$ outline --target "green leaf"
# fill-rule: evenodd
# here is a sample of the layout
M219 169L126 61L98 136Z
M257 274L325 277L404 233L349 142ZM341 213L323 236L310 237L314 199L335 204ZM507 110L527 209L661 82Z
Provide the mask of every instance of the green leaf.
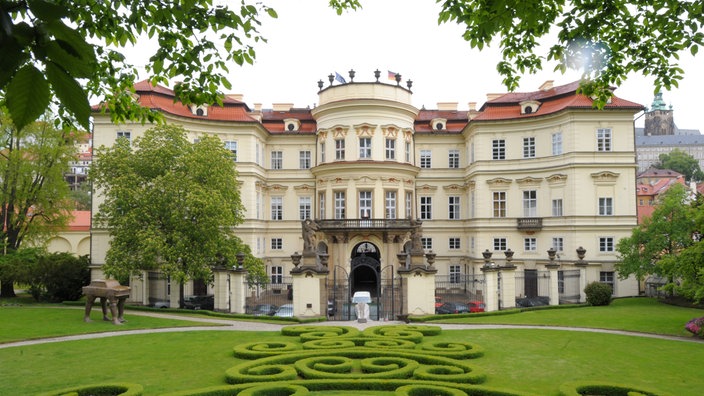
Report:
M48 62L46 66L47 75L48 79L52 86L56 95L61 101L64 106L75 116L80 125L89 130L90 106L86 94L76 80L71 77L67 72L52 62Z
M46 45L45 49L48 58L68 72L74 77L79 78L89 78L95 73L95 63L86 62L79 58L72 55L63 49L63 48L57 41L52 41Z
M59 5L54 3L41 0L30 0L26 3L28 3L29 8L34 15L38 18L44 21L59 20L69 15L66 6Z
M694 45L690 47L690 51L693 57L694 56L698 53L698 48L700 48L696 45Z
M38 118L48 107L50 100L50 94L49 85L40 71L34 65L28 64L19 69L7 86L6 95L6 105L15 126L19 130Z
M75 30L68 27L60 21L51 21L46 24L47 30L56 37L57 42L60 44L65 44L63 49L72 51L74 56L80 59L84 62L95 63L96 59L95 52L93 46L87 43L84 37Z

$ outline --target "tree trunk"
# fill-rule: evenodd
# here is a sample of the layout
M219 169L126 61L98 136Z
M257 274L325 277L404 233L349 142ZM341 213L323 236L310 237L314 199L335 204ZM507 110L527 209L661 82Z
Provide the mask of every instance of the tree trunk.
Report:
M5 298L12 298L16 297L16 295L14 289L14 281L12 280L5 280L3 279L0 283L0 297Z

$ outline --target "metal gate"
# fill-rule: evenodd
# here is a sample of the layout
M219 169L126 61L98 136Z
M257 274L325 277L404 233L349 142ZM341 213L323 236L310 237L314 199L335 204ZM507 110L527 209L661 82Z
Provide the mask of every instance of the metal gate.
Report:
M365 290L355 290L354 273L350 273L344 267L338 266L333 267L327 283L328 309L328 318L332 320L340 320L344 321L357 319L354 305L351 301L355 291L369 291L372 299L370 310L370 320L380 321L387 320L394 320L402 311L401 278L396 276L393 266L389 265L383 268L368 262L362 262L357 266L368 267L367 271L371 270L374 280L372 285L367 278L363 286L357 284L357 288L361 288Z
M276 283L260 284L249 285L246 280L243 283L242 287L246 288L245 309L245 313L261 316L267 315L271 316L275 315L278 308L284 305L293 303L292 276L278 278Z

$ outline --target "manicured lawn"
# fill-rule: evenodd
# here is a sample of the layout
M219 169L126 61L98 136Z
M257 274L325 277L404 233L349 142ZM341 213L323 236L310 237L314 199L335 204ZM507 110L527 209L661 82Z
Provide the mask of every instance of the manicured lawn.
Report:
M629 336L544 329L487 329L483 330L445 330L431 341L461 341L476 344L485 350L484 356L471 362L487 372L486 386L541 395L557 395L559 384L575 381L609 382L655 389L675 395L699 395L704 386L704 343L666 340ZM70 386L112 382L138 383L144 386L145 395L155 395L182 390L193 390L225 384L225 370L245 361L234 358L233 347L241 343L258 342L289 342L293 339L276 332L255 332L214 330L208 331L145 334L15 347L0 349L0 395L29 394L66 388ZM690 336L681 330L685 322L695 316L704 316L704 312L660 304L650 299L625 299L616 301L610 306L524 312L517 314L456 319L452 322L534 324L605 328ZM61 308L0 306L0 342L41 337L129 329L193 325L193 322L152 318L126 314L129 322L120 327L100 320L99 310L93 310L93 323L82 323L82 310ZM356 392L360 396L370 393Z
M438 323L497 324L519 324L581 327L622 330L689 337L691 334L684 330L684 325L692 318L704 316L703 310L673 306L661 303L651 298L628 298L614 300L609 306L601 307L581 307L573 309L554 309L536 310L504 315L470 315L460 318L452 318L452 315L432 322Z

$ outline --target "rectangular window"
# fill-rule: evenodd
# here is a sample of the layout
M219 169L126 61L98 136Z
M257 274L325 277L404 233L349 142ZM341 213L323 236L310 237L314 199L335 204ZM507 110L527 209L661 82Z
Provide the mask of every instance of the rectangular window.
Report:
M408 141L406 141L405 144L405 161L408 163L412 162L411 161L411 143Z
M600 283L608 284L611 288L612 290L612 294L614 294L614 272L610 271L600 271Z
M261 193L258 191L257 190L256 197L256 204L255 202L256 210L256 219L260 219L261 217Z
M505 140L501 139L497 139L499 140L493 140L492 143L492 159L495 160L503 160L506 158L505 155Z
M311 201L311 197L299 197L299 216L300 220L304 220L312 218L311 217L311 208L312 206Z
M432 157L431 150L420 150L420 168L431 168Z
M432 197L424 196L420 198L420 218L423 220L431 220L432 218Z
M537 242L536 238L531 237L529 238L524 238L524 250L526 251L530 251L532 252L537 251Z
M282 151L272 151L271 154L271 169L275 170L282 169L282 161L283 163L282 156Z
M562 237L553 237L552 240L552 247L555 251L559 252L563 252L564 250L564 242Z
M460 283L461 281L461 266L459 265L450 265L449 269L450 281L452 283Z
M237 141L224 141L224 145L226 149L230 150L232 154L234 162L235 161L237 161L238 146Z
M321 142L320 145L321 162L323 162L323 164L326 160L326 146L324 142Z
M559 155L563 153L562 140L562 134L561 132L557 132L553 134L552 135L552 155Z
M299 152L299 168L302 169L310 169L311 167L311 152L306 150Z
M453 220L459 220L460 218L460 196L451 196L449 197L448 198L448 219Z
M372 191L359 191L359 218L363 219L367 219L371 218L372 212Z
M506 238L494 238L493 241L493 250L496 251L506 251L507 249L507 242Z
M127 139L127 140L131 145L131 132L127 131L118 131L117 130L116 139L123 138Z
M385 141L385 158L388 160L393 160L397 157L395 157L396 145L396 139L388 139L388 137Z
M334 203L335 207L334 218L337 219L345 219L345 192L341 191L334 192Z
M432 250L432 238L428 237L421 237L421 244L423 249L426 250Z
M325 211L326 207L325 193L323 192L319 194L319 218L321 219L325 219Z
M283 267L281 266L272 266L271 269L271 283L274 284L279 284L283 283Z
M345 140L343 139L336 139L335 142L335 159L338 160L344 160L345 158Z
M562 199L553 199L552 202L552 216L563 216L563 203Z
M396 219L397 195L396 191L386 191L385 196L385 219Z
M600 237L599 240L599 251L602 252L614 252L614 238L612 237Z
M282 250L282 238L272 238L271 241L271 249L274 250Z
M564 271L560 270L558 272L558 293L560 294L564 294L565 292L565 286L564 275Z
M597 151L603 152L607 152L612 150L612 136L611 129L607 128L601 128L597 130Z
M535 137L527 137L523 139L523 157L524 159L531 158L535 158L536 154L535 139Z
M506 217L506 192L493 192L493 217L497 218L501 218Z
M413 215L413 197L412 192L406 192L405 195L405 214L407 219L411 219Z
M362 159L371 159L371 138L367 137L361 137L363 138L359 138L359 158Z
M259 165L261 165L260 162L260 145L258 141L255 145L255 163Z
M537 217L537 191L533 190L529 190L527 191L523 191L523 201L524 217Z
M448 167L454 169L459 168L459 150L455 149L451 149L448 153Z
M271 220L282 220L283 218L283 197L278 196L276 197L271 197Z
M457 237L453 237L449 238L449 249L452 250L459 250L461 247L461 238Z
M612 198L608 197L600 197L599 200L599 215L602 216L612 216L613 214L613 205Z

